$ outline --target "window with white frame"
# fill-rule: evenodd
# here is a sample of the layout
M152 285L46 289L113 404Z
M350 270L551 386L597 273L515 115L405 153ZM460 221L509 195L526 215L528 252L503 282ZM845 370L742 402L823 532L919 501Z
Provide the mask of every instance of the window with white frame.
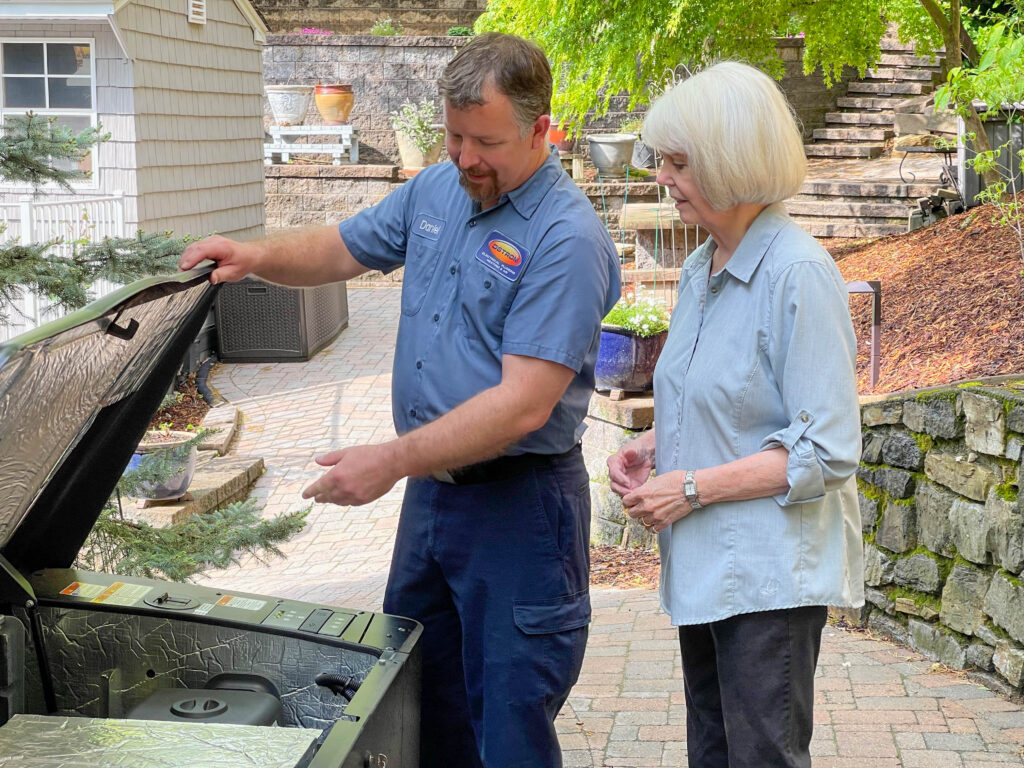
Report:
M76 134L96 125L94 47L93 40L0 38L0 118L31 112L37 115L56 118L57 123L70 129ZM94 167L95 153L94 149L77 165L80 170L90 171ZM62 161L59 165L72 168L72 161ZM90 186L94 185L95 179L85 183Z

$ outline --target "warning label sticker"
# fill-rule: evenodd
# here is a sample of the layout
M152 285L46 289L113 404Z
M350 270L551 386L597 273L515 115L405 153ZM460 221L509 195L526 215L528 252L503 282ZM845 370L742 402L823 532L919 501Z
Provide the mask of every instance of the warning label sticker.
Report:
M151 586L126 584L121 582L116 582L100 592L91 602L111 605L128 606L133 605L142 600L154 588Z
M259 610L265 606L268 601L233 596L229 595L224 595L216 604L220 606L253 611Z
M106 588L102 585L94 584L87 584L75 581L62 590L59 594L77 597L90 600L103 593Z
M208 614L215 606L211 603L204 603L194 610L194 614L200 615L204 615Z

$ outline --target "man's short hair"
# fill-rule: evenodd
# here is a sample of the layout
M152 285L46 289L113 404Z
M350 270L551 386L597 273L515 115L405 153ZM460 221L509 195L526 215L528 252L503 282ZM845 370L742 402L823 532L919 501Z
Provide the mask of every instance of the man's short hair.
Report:
M549 114L552 92L552 77L549 64L542 50L535 44L513 35L500 33L488 33L475 37L465 45L445 69L439 84L440 94L451 107L458 109L484 104L483 91L489 83L511 100L516 122L524 137L539 116Z
M664 154L685 155L697 186L714 209L724 210L740 203L774 204L796 194L806 174L806 159L801 135L795 115L780 88L772 79L752 66L728 60L711 66L675 86L652 105L641 131L645 143Z

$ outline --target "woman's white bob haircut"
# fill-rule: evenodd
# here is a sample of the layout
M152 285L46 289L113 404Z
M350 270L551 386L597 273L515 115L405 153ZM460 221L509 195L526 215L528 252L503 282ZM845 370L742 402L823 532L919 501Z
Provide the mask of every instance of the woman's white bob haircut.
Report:
M806 160L800 131L790 105L775 82L756 68L737 62L720 62L683 81L657 99L650 109L642 129L643 142L664 155L685 155L696 185L714 209L724 210L741 203L775 204L795 194L806 176Z

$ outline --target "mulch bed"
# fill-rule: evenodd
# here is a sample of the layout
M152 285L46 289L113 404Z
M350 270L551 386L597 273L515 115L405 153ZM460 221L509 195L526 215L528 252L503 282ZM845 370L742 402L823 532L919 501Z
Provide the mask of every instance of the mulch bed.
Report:
M165 427L172 430L184 430L189 426L200 426L210 407L197 389L195 383L195 373L189 375L185 383L176 389L179 396L178 402L160 410L155 414L150 424L150 429L159 429Z
M591 545L591 567L590 584L597 586L612 586L622 588L657 588L660 565L658 552L634 547L623 549L616 546Z
M881 369L877 386L872 390L869 384L870 295L851 295L851 308L858 339L858 383L861 394L893 392L995 375L1024 373L1024 266L1016 237L1009 227L993 221L999 211L989 204L908 234L844 245L834 239L829 245L845 280L881 280L882 293Z

